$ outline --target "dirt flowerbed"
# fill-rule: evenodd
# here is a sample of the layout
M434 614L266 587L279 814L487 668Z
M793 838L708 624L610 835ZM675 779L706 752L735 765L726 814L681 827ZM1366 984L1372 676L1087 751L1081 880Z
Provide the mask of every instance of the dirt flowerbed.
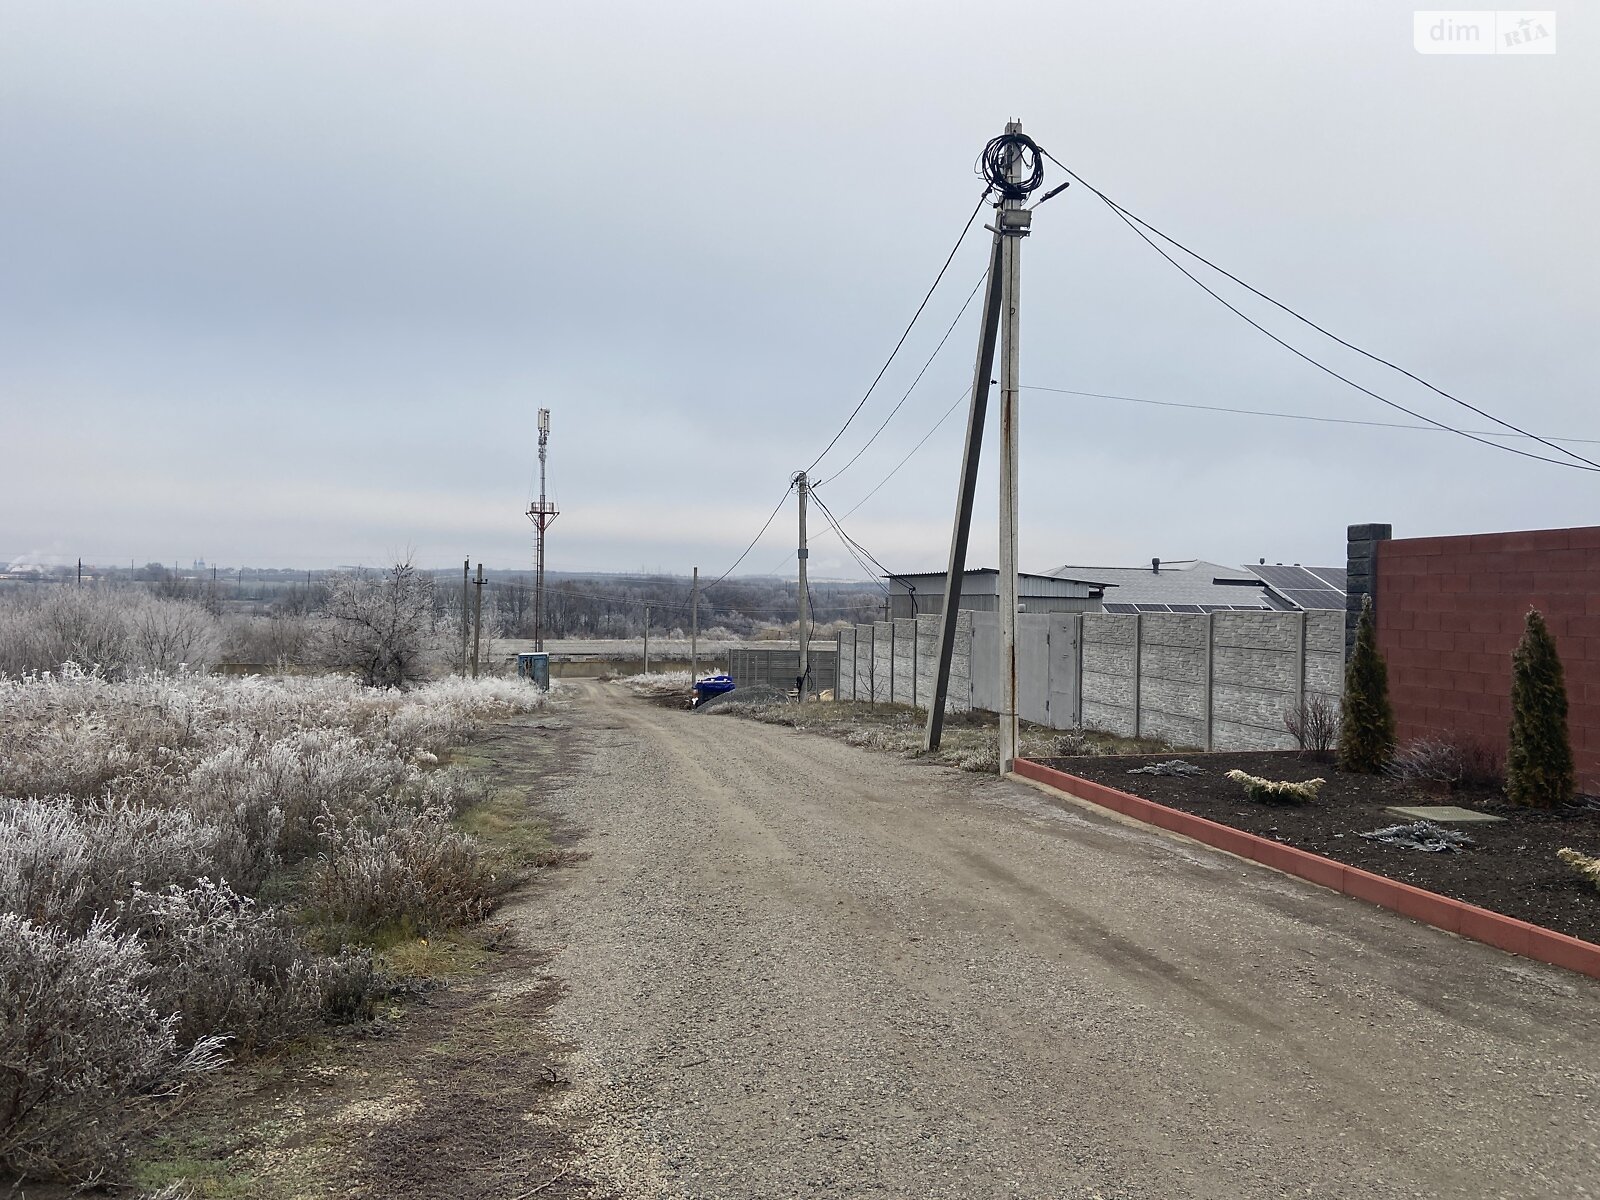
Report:
M1557 859L1557 850L1569 846L1589 855L1600 855L1600 809L1584 804L1557 813L1515 809L1499 793L1433 793L1417 791L1393 780L1341 773L1333 764L1312 762L1292 752L1185 754L1182 760L1201 768L1201 774L1180 777L1128 774L1131 769L1172 759L1173 755L1056 758L1041 761L1053 768L1359 868L1590 941L1600 942L1600 894ZM1473 838L1471 845L1457 852L1425 852L1363 838L1358 835L1411 820L1388 811L1389 806L1449 804L1505 817L1502 822L1443 825ZM1297 807L1253 802L1226 774L1234 769L1272 780L1302 781L1320 777L1327 782L1313 801Z

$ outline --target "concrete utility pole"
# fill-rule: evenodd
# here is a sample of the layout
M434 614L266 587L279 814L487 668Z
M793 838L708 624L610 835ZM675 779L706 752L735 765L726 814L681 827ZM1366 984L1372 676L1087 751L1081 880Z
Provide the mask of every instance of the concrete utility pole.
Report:
M471 675L475 680L479 676L479 659L481 636L481 624L482 590L485 582L483 565L480 561L477 567L477 576L474 582L476 590L474 600L472 648L471 655Z
M1020 121L1007 124L1005 138L990 142L1005 158L990 165L986 146L985 173L991 188L1001 194L992 227L993 239L971 395L967 435L960 476L946 584L940 604L940 635L934 690L927 717L923 749L930 751L940 746L988 400L1003 308L1006 312L1008 368L1003 367L1005 404L1002 419L1000 609L1003 638L1009 628L1010 654L1002 650L1002 671L1011 683L1002 682L1003 706L1010 708L1009 737L1006 715L1001 716L1001 771L1010 771L1015 755L1015 639L1016 553L1015 530L1016 479L1015 440L1016 400L1016 246L1031 225L1031 213L1023 205L1027 192L1020 197L1006 196L1007 189L1023 180L1024 150L1032 144L1022 137Z
M698 668L697 661L698 611L698 568L696 565L693 569L691 600L691 684L697 679Z
M650 671L649 640L651 605L645 604L643 612L643 672L647 675Z
M1003 242L1001 316L1001 451L999 467L999 565L998 596L1001 661L1001 701L999 717L999 769L1002 774L1013 771L1019 740L1016 648L1018 596L1018 397L1020 280L1020 246L1028 227L1011 228L1007 220L1032 217L1025 209L1026 197L1005 199L999 214L999 227L1006 235ZM1024 182L1023 148L1014 146L1007 167L1007 177L1014 185ZM1007 123L1006 134L1022 134L1020 121Z
M540 408L538 412L539 499L528 507L527 515L536 528L535 642L534 651L544 651L543 632L545 577L545 554L546 530L559 514L556 508L546 498L546 470L547 450L550 428L548 409Z
M798 585L799 651L797 684L798 702L803 704L810 672L809 655L809 618L807 523L808 479L806 471L796 472L792 479L798 494Z
M469 604L470 558L463 563L463 588L461 596L461 648L460 669L463 676L467 675L469 662L469 635L470 629Z
M929 704L923 750L930 752L940 747L956 628L960 603L999 320L1001 295L1000 279L1004 237L995 227L982 311L979 342L971 392L966 440L961 468L946 583L940 604L940 639L933 695Z

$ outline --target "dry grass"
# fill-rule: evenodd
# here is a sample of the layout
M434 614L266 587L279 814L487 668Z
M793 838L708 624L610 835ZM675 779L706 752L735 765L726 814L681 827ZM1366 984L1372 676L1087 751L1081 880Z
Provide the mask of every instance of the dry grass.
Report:
M922 757L926 712L903 705L874 705L856 701L822 701L803 705L783 704L760 705L728 703L710 711L789 727L838 738L849 744L905 757ZM940 748L931 758L968 771L991 772L998 771L997 716L988 712L947 713ZM1020 750L1024 758L1048 758L1064 754L1123 754L1165 750L1165 744L1148 739L1134 740L1091 731L1059 731L1025 722L1021 725Z

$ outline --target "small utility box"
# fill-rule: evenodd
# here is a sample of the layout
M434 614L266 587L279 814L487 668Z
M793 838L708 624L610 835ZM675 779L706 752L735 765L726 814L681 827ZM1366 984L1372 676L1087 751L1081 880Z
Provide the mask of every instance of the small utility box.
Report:
M531 682L534 686L547 691L550 685L550 675L549 654L545 652L523 652L517 654L517 674L519 679Z

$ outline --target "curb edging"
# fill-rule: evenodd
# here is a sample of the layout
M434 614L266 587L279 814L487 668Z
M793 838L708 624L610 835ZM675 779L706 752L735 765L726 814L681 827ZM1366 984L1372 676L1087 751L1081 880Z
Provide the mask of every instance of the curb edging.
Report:
M1600 979L1600 945L1596 944L1403 883L1100 784L1020 757L1014 764L1014 774L1133 819L1181 835L1424 923L1523 957Z

